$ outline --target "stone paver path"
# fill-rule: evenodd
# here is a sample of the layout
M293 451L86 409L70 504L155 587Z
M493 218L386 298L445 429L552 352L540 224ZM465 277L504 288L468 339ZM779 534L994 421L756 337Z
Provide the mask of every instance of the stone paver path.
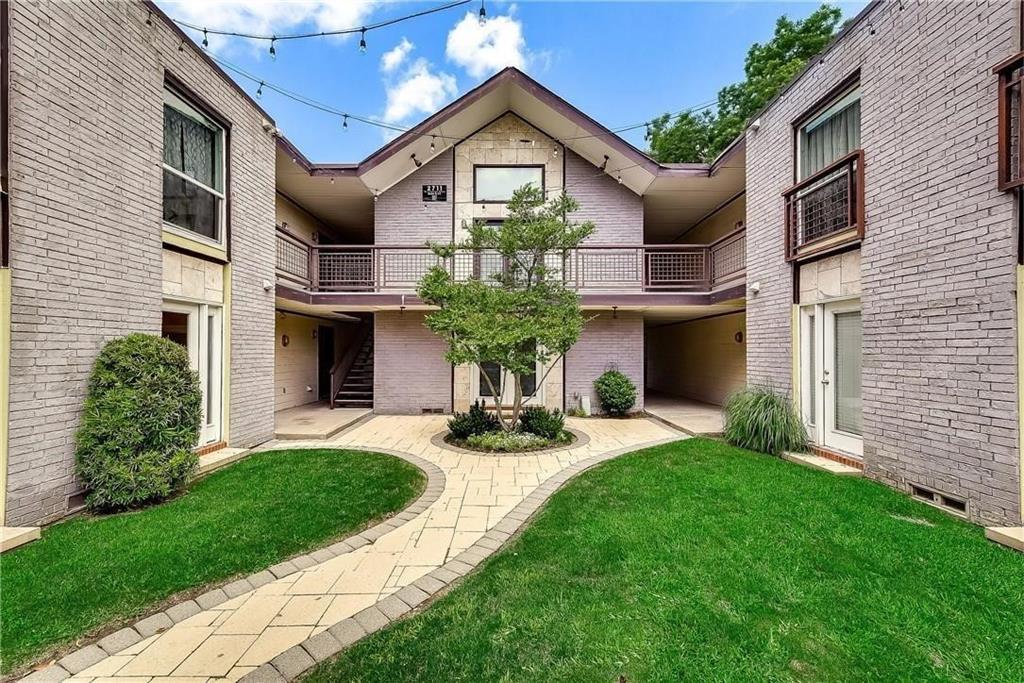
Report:
M319 447L331 446L410 453L436 465L444 476L434 475L433 503L369 543L338 555L322 553L323 561L277 571L279 578L264 572L266 583L229 597L234 592L226 585L227 599L204 610L193 603L177 624L164 616L153 625L153 634L108 657L101 647L91 646L70 656L88 664L68 680L98 683L109 680L188 682L239 679L302 642L375 604L386 612L386 599L416 581L476 543L544 482L576 464L600 455L681 437L664 426L647 419L617 420L570 420L571 427L589 434L589 442L571 449L521 456L488 456L458 452L431 444L431 437L445 429L446 417L377 416L328 441L275 443L272 448Z

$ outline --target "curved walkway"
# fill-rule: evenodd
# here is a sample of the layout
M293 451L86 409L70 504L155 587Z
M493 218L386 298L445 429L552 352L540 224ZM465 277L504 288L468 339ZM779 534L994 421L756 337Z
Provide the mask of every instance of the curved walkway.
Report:
M68 680L97 683L114 679L148 682L188 683L211 680L281 681L291 679L350 644L402 616L468 572L497 549L570 477L600 462L632 450L682 438L679 434L651 420L570 420L571 427L588 433L590 442L566 450L516 456L490 456L456 451L430 443L432 436L445 429L445 416L378 416L327 441L272 444L269 448L338 446L390 453L415 463L429 475L424 495L403 513L353 538L276 566L173 607L65 657L55 665L28 676L33 680Z

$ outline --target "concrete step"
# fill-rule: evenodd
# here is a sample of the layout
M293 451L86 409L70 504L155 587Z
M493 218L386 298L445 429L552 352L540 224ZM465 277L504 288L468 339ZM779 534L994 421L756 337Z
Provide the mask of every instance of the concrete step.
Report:
M834 474L840 476L846 476L859 477L864 475L861 469L843 464L830 459L808 453L784 452L782 455L783 459Z
M985 530L985 536L990 540L1018 551L1024 553L1024 526L1018 527L987 527Z

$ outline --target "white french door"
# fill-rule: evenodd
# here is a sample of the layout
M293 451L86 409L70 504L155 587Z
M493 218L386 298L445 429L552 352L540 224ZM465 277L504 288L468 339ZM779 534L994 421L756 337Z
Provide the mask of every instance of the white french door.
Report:
M165 302L163 306L163 336L180 344L187 349L192 369L199 375L203 396L203 414L198 446L214 443L221 440L223 351L223 326L222 309L216 306L177 302Z
M821 446L859 456L863 453L861 381L862 337L861 307L858 299L805 306L801 308L800 363L800 391L802 412L812 442Z

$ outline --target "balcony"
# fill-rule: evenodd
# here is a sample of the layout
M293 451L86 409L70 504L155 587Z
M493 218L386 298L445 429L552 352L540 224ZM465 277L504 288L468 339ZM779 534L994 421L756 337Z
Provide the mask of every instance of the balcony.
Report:
M1024 186L1024 118L1024 52L1020 52L996 66L993 71L998 77L998 188L1005 191Z
M745 231L741 228L708 245L591 245L549 257L552 270L561 274L568 286L581 293L637 294L658 292L705 293L731 286L743 286L745 273ZM404 294L413 293L420 278L434 265L443 265L458 279L485 278L503 268L501 256L494 253L460 252L444 260L422 245L322 245L313 243L278 225L276 251L278 280L293 288L315 293L343 293Z
M787 261L799 260L833 250L861 241L864 233L864 213L863 150L857 150L832 163L784 192L785 214L785 252Z

